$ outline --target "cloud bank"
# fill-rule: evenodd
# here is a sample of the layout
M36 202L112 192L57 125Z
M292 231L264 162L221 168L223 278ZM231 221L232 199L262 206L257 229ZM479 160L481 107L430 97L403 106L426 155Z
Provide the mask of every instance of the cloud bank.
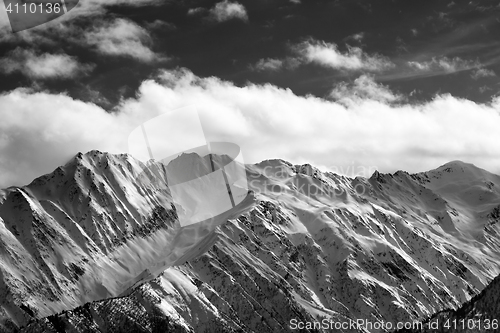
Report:
M123 101L117 112L109 113L95 105L74 100L67 96L44 93L34 93L24 89L19 89L0 95L0 187L24 184L43 173L49 172L79 151L95 149L116 153L127 152L127 137L133 128L157 115L195 103L200 111L209 140L234 142L241 146L247 162L257 162L264 159L281 158L297 163L311 163L323 169L329 169L349 175L360 174L366 176L376 168L384 172L392 172L401 169L413 172L431 169L458 158L499 174L500 138L500 98L488 104L481 104L447 95L436 96L432 101L422 104L392 103L394 94L384 86L378 85L369 77L362 77L352 85L359 92L354 99L348 90L336 87L336 98L351 98L348 104L310 96L298 96L288 89L282 89L270 84L261 85L249 84L241 87L214 77L202 78L185 69L163 71L156 80L143 81L136 98ZM374 98L378 92L384 92L385 98ZM171 133L173 139L186 133Z

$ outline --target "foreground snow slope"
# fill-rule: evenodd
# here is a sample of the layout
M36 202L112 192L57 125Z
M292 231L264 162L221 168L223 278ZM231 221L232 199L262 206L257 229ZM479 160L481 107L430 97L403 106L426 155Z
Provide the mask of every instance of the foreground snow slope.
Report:
M177 227L167 192L143 189L135 177L141 166L130 157L92 152L78 157L67 165L21 189L9 189L0 196L0 235L3 246L1 259L3 320L6 326L24 325L33 317L40 318L94 300L117 296L121 297L95 303L29 324L28 331L57 329L58 324L79 331L121 331L122 324L134 331L152 332L168 322L178 331L213 332L223 331L266 332L290 331L290 320L304 321L361 319L390 322L418 320L444 308L455 308L477 293L500 272L498 235L499 229L500 177L462 162L452 162L432 171L413 175L400 171L394 174L375 173L371 178L350 178L320 171L309 165L295 166L279 159L247 166L249 184L253 192L240 207L210 225L198 225L185 229ZM102 318L114 318L110 325Z

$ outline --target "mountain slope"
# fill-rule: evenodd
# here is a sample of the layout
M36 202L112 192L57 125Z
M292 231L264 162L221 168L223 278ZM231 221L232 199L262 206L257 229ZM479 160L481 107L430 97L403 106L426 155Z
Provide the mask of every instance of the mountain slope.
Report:
M190 251L199 251L199 245L224 218L199 224L197 229L180 227L169 192L165 188L165 166L156 162L147 166L127 155L113 155L92 151L85 155L79 154L65 166L37 179L26 187L5 189L0 196L0 322L13 326L24 325L32 316L43 317L92 301L120 295L143 281L153 278ZM240 208L251 203L251 197ZM233 212L228 212L226 218Z
M87 323L75 331L82 332L87 324L98 330L103 328L102 319L113 313L117 324L140 325L144 332L153 332L158 322L172 324L172 330L201 332L213 330L225 331L264 332L291 331L291 324L326 320L332 323L359 319L392 323L419 320L445 308L456 308L481 290L500 272L498 234L499 177L459 161L425 173L411 175L401 171L394 174L375 173L368 179L360 177L353 179L331 173L324 173L309 165L295 166L279 159L247 166L248 183L253 193L241 207L208 226L198 225L186 229L178 228L168 193L141 187L134 178L142 167L129 157L92 152L82 156L87 162L87 182L80 181L73 201L65 199L71 185L56 185L65 183L74 184L78 170L74 162L24 189L8 189L1 202L0 215L5 226L0 230L2 240L22 240L18 250L1 257L4 289L8 294L16 290L16 297L7 298L2 305L7 325L27 323L32 315L39 318L91 301L121 295L125 297L95 302L51 318L70 326L87 319ZM58 307L44 307L45 297L30 291L52 275L32 275L21 283L11 277L27 273L29 265L15 265L14 253L22 253L30 242L24 241L26 232L15 235L11 216L25 216L23 220L38 247L49 253L47 257L25 250L25 259L42 272L42 260L62 288L43 286L56 295ZM74 272L74 281L61 279L62 268L50 264L59 255L67 267L68 258L82 258ZM43 325L56 329L49 319L32 321L26 329L34 332ZM126 314L133 311L155 315L144 323L142 314L132 318ZM304 331L326 331L325 327L304 327ZM102 170L112 159L117 166ZM122 242L109 241L110 235L116 235ZM470 171L466 176L457 176L462 169ZM82 298L82 285L90 291ZM459 184L451 190L445 186L453 183ZM57 214L48 208L62 207ZM158 172L163 167L152 162ZM479 190L467 191L472 186L478 186ZM40 236L33 230L43 230ZM63 245L55 245L57 238ZM18 284L26 289L16 289Z
M436 332L500 332L500 276L498 276L480 293L464 304L456 310L450 309L441 311L433 315L422 323L420 327L415 327L414 329L400 330L399 333Z

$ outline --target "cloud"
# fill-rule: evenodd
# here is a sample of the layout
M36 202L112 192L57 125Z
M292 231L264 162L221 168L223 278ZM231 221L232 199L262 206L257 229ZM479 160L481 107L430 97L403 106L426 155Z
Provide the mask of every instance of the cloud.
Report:
M0 59L0 71L7 74L15 72L19 72L26 76L35 79L64 79L73 78L79 75L88 73L93 70L94 65L82 64L74 57L64 54L51 54L47 53L39 54L32 50L24 50L17 48L8 53L6 57Z
M84 1L80 1L78 6L68 13L72 13L74 11L73 16L90 15L103 14L107 12L107 7L115 6L130 7L158 6L160 6L171 1L157 0L88 0Z
M240 19L244 21L248 21L248 15L246 10L244 6L237 2L231 2L226 0L216 4L209 10L210 18L218 22L226 21L232 19Z
M0 188L14 184L19 185L29 183L33 178L52 171L55 166L63 164L78 151L86 151L93 148L100 147L105 150L118 152L117 147L123 122L118 123L120 116L109 114L96 105L82 102L61 94L57 95L46 93L34 93L24 89L18 89L0 95L0 146Z
M342 170L352 177L352 169L365 176L375 168L384 172L391 172L401 169L414 172L432 169L449 161L458 159L473 163L490 171L500 173L498 165L500 134L500 97L490 103L481 104L447 95L441 95L428 102L415 105L406 102L392 103L393 98L387 88L376 84L368 77L363 77L353 84L354 89L365 92L357 95L356 103L345 104L312 96L297 96L292 91L269 84L239 86L215 77L202 78L185 69L163 71L156 81L150 80L143 82L135 98L123 101L118 111L111 114L93 104L74 100L67 96L32 92L20 88L0 96L0 186L28 183L34 177L52 170L77 152L95 149L117 153L127 151L127 136L133 128L159 114L188 105L197 104L202 116L208 139L212 141L230 141L240 145L247 162L257 162L264 159L281 158L297 163L310 163L324 169ZM351 91L339 89L337 98L352 98ZM377 98L378 92L384 92L385 98ZM183 134L171 133L173 137Z
M361 42L365 37L365 33L363 32L359 32L361 33L356 33L348 36L348 37L345 38L348 40L352 40L357 42Z
M458 57L452 57L441 56L439 57L433 57L429 60L422 61L418 60L406 61L407 68L400 67L395 71L383 74L378 76L378 79L390 80L407 79L428 77L441 76L465 71L474 70L471 74L471 77L475 79L479 78L483 74L491 75L489 70L484 69L485 65L478 60L469 60Z
M496 76L496 73L492 70L487 69L483 68L479 68L472 72L471 77L475 80L486 77L492 77Z
M187 14L190 16L192 16L202 14L206 12L208 10L206 9L201 7L197 7L195 8L191 8L189 9Z
M284 65L284 61L280 59L267 58L265 59L261 59L254 65L249 67L253 70L258 71L277 71L281 69Z
M121 56L127 56L145 62L149 62L165 59L150 49L151 39L146 29L129 20L118 18L111 22L103 22L85 35L85 42L90 45L94 46L98 52L108 55Z
M479 89L478 89L481 94L482 94L490 90L491 90L493 89L489 87L485 85L486 86L479 87Z
M409 66L420 71L430 71L431 69L431 62L423 62L410 61L408 62L408 66Z
M177 29L175 25L171 23L167 22L158 19L151 22L148 22L146 25L148 29L153 30L173 30Z
M62 42L85 47L98 53L113 56L120 56L129 57L144 62L166 61L169 57L155 52L151 48L153 43L150 35L147 29L130 20L122 18L117 18L107 21L99 16L91 18L85 17L73 20L67 20L59 22L55 24L40 26L14 34L6 31L0 31L0 43L6 43L23 45L29 44L33 47L42 45L47 46L56 47L60 46ZM159 20L144 25L149 29L175 29L175 26L166 22ZM88 21L92 20L91 25Z
M340 52L336 44L332 43L328 43L311 39L294 46L293 48L296 53L298 53L304 62L313 63L326 67L344 70L363 70L377 72L392 68L395 65L388 59L380 55L367 55L362 49L358 47L347 46L347 52Z
M251 69L257 71L276 71L283 68L294 69L303 64L316 64L324 67L347 71L357 71L380 72L394 67L395 65L387 58L377 54L373 55L368 55L360 47L355 47L347 46L347 52L342 53L338 48L336 44L310 39L301 43L289 46L293 55L281 59L271 58L264 58L259 60L256 64L250 65ZM361 40L365 34L361 33L347 37L353 39Z
M265 58L261 59L254 64L249 66L251 70L260 72L262 71L275 72L285 68L290 69L294 69L301 65L301 60L295 57L287 57L282 59L270 58Z
M432 60L420 62L416 61L408 61L408 66L416 70L425 72L434 71L439 71L447 73L453 73L468 70L475 68L482 67L481 63L477 60L474 61L470 60L465 60L458 57L451 58L445 57L433 57Z
M341 83L336 85L330 94L331 97L338 102L348 106L352 106L357 103L363 103L367 100L377 101L384 103L391 103L403 101L404 97L391 91L388 87L376 82L372 76L362 75L353 82L353 84Z

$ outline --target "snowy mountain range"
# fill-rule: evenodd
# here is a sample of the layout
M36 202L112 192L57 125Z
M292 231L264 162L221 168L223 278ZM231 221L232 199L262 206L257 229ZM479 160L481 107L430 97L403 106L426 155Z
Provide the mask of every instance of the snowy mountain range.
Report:
M115 155L92 151L86 154L79 154L67 164L23 187L13 187L0 191L0 331L13 332L24 326L22 332L242 332L393 331L397 324L422 320L441 310L458 308L485 288L500 272L500 177L467 163L453 161L433 170L416 174L399 171L393 174L374 173L370 178L351 178L320 170L310 165L294 165L282 160L270 160L246 167L250 192L238 206L210 221L181 228L170 194L163 184L167 166L153 160L144 165L129 155ZM184 155L192 170L205 172L207 157ZM357 321L386 323L382 329L359 325L355 328L340 324ZM143 177L145 169L156 178Z

